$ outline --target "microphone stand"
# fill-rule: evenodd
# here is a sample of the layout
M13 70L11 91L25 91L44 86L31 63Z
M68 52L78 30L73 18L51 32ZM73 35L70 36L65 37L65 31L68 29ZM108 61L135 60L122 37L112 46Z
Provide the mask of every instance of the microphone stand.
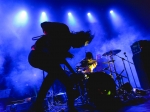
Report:
M126 67L124 61L125 59L117 55L114 56L116 56L122 59L122 60L124 67L125 73L126 71L127 78L130 84L130 82L128 72L127 73ZM126 59L126 61L127 61L127 60Z
M124 52L124 54L127 59L127 61L129 65L132 76L136 87L137 89L137 85L132 71L130 64L128 60L128 58L126 54L126 52Z
M123 78L128 78L126 77L122 75L121 75L124 71L123 69L119 75L118 73L116 78L115 81L116 83L116 80L119 80L120 86L118 87L121 87L124 83Z

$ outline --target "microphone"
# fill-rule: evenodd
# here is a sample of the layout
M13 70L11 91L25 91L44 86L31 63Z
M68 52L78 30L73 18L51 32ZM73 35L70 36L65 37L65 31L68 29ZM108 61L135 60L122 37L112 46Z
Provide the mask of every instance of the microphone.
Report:
M124 52L125 57L127 57L126 54L126 52Z

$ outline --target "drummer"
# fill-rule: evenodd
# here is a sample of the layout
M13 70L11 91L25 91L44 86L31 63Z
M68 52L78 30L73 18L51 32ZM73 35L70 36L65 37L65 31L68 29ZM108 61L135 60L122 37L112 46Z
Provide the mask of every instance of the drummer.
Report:
M92 73L94 69L94 67L95 69L97 65L97 61L93 59L93 54L90 52L86 52L86 56L85 57L79 64L79 66L77 66L78 70L79 71L80 71L85 74Z
M86 84L88 80L86 79L89 79L91 73L94 72L94 67L95 69L97 65L97 61L93 59L93 54L90 52L86 52L85 57L84 59L79 62L76 66L76 69L78 74L75 75L75 77L77 81L77 87L78 85L80 86L79 89L80 92L79 92L81 96L81 99L82 103L87 103L84 101L87 101L86 97L84 97L85 93L87 92L86 88Z

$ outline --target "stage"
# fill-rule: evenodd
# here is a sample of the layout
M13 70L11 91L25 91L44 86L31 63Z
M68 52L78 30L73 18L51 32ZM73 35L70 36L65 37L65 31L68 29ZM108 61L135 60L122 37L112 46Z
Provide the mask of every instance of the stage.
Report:
M129 98L126 100L118 101L112 102L111 106L113 106L114 107L107 110L108 111L103 111L100 109L94 106L91 102L87 103L83 103L79 97L75 100L75 107L78 111L79 112L136 112L146 112L150 111L150 91L147 91L147 92L141 95L141 94L136 95L138 96L133 96ZM49 97L46 98L44 104L43 104L45 107L45 112L68 112L67 109L67 104L65 99L63 99L67 97L65 97L65 93L61 93L61 97L59 93L59 95L55 96L54 100L52 101L53 100ZM1 101L0 105L0 112L28 112L29 109L33 102L35 101L36 97L31 97L23 100L17 101L10 105L3 105ZM109 107L107 104L106 107L108 106Z

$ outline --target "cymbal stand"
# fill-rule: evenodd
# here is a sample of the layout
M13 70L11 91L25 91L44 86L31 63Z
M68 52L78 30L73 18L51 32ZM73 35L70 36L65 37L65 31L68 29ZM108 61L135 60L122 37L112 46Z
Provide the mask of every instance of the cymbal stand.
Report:
M121 80L122 81L122 77L120 77L122 72L118 75L117 70L116 70L116 66L115 66L114 59L113 59L113 55L110 55L110 58L112 60L112 63L113 63L114 72L116 74L116 80L118 80L118 88L120 88L122 86ZM120 77L120 78L119 77Z
M124 69L126 73L128 81L130 84L129 76L124 62L125 59L117 55L114 55L122 59L123 65L124 65Z
M120 75L124 72L124 68L119 75L118 73L117 76L115 80L115 83L117 79L118 80L120 81L120 85L121 87L124 83L123 78L128 78L126 77L122 75Z
M109 72L110 70L110 75L113 76L112 73L112 71L110 63L108 56L109 55L106 55L108 60L108 68L110 69Z
M129 65L132 76L136 87L137 89L137 85L132 71L130 64L134 64L130 62L129 62L128 58L126 54L126 52L124 52L124 54L127 59L127 61Z

